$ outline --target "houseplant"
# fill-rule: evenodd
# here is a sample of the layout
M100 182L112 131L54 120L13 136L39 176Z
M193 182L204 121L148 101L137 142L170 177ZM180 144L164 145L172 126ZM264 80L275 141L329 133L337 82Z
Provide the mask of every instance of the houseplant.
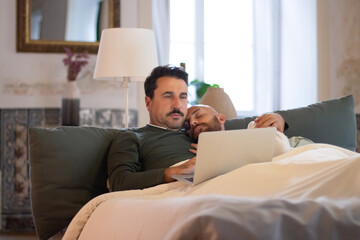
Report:
M219 85L217 84L212 84L212 85L207 83L203 81L198 81L200 80L196 79L192 81L191 81L189 85L194 87L195 89L195 99L190 102L191 105L194 105L199 104L200 100L206 92L209 87L214 87L219 88Z

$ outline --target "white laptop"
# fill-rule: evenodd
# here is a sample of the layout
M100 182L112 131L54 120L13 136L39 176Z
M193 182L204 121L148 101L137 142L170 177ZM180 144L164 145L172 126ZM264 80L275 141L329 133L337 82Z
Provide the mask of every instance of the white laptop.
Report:
M241 167L247 164L254 163L267 162L271 161L273 156L276 128L272 127L270 128L263 128L236 130L219 131L209 132L202 132L199 136L196 162L195 165L195 170L193 174L179 175L173 175L172 177L176 179L187 183L193 186L207 180Z

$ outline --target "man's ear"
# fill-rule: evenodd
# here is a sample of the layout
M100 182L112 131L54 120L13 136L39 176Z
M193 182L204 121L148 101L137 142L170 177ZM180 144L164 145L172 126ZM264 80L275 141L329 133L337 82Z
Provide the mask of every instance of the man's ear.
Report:
M220 113L219 112L218 116L217 116L221 124L224 124L226 120L226 118L224 114Z
M150 97L146 96L145 97L145 102L147 110L149 111L150 106L151 102L151 101Z

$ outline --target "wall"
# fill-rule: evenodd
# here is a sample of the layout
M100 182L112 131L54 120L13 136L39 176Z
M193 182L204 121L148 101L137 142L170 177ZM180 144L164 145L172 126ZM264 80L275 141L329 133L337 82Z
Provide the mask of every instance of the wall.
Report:
M358 12L360 12L360 1L356 0L317 0L316 8L310 9L306 21L311 22L312 18L316 18L317 24L315 29L317 37L317 57L305 52L306 58L313 62L305 62L299 59L291 65L307 63L307 73L317 74L317 88L312 87L307 91L300 94L310 94L313 99L317 94L317 100L322 100L339 97L350 93L355 94L358 103L359 99L358 81L352 77L357 73L356 67L360 57L360 22ZM66 70L61 61L64 56L63 54L17 53L15 49L16 45L16 0L1 0L0 5L0 27L1 31L0 42L0 108L29 107L60 107L61 84L65 82ZM84 91L82 105L86 107L123 107L123 89L111 90L114 86L96 83L92 79L92 72L95 62L95 55L91 55L90 63L80 77L79 81ZM151 0L121 0L121 26L126 27L144 27L151 28ZM149 121L144 103L143 87L142 83L132 83L131 90L130 108L139 108L139 125L144 125ZM282 63L287 64L287 50L298 46L297 34L315 31L312 27L299 29L302 31L296 31L296 8L294 8L293 15L294 22L287 26L282 26L289 33L293 28L293 35L287 34L288 38L292 37L294 41L288 41L288 45L283 45ZM289 85L291 89L297 90L303 79L308 79L310 75L305 75L294 67L282 72L283 86ZM291 92L286 92L282 99L290 99L298 105L304 105L308 103L296 102L296 98L292 97ZM288 103L283 101L281 107L286 108L291 107ZM289 9L289 5L284 0L281 7ZM307 37L307 43L311 43L312 39ZM357 104L357 112L360 113L359 104ZM311 66L317 66L317 69L311 69ZM341 64L346 68L340 69ZM304 53L298 51L299 56ZM350 69L348 73L345 69Z
M331 0L329 7L329 23L331 27L329 32L330 62L330 95L335 97L344 95L353 94L355 102L355 111L360 114L360 13L360 0L343 0L341 1Z
M360 14L360 1L356 0L318 0L317 14L318 23L317 28L318 36L318 81L319 89L318 94L320 100L331 98L335 98L350 94L353 94L355 99L355 109L356 113L360 113Z
M60 107L62 85L66 80L66 69L61 61L66 54L42 53L20 53L16 52L16 0L0 0L0 29L2 33L0 39L0 108L31 108L54 107ZM97 81L92 79L96 59L96 55L92 54L89 63L82 71L79 76L78 82L81 87L82 92L81 107L108 108L124 108L123 91L119 84L110 84ZM152 0L141 0L137 1L129 0L123 0L121 7L121 25L127 27L136 27L138 23L145 22L151 17L151 9L146 8ZM143 109L139 113L139 125L142 125L148 121L143 96L138 96L138 92L143 93L143 83L133 83L130 85L129 104L130 109ZM143 17L136 13L141 10Z

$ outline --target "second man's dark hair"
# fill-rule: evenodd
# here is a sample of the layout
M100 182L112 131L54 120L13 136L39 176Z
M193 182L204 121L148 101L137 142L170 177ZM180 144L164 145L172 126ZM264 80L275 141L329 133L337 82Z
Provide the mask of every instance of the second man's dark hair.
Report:
M157 87L157 79L163 77L173 77L184 80L187 86L188 84L188 75L184 70L183 68L174 66L175 65L166 65L164 66L159 66L153 69L151 73L146 79L144 84L145 94L145 95L151 99L153 99L154 95L154 92Z

